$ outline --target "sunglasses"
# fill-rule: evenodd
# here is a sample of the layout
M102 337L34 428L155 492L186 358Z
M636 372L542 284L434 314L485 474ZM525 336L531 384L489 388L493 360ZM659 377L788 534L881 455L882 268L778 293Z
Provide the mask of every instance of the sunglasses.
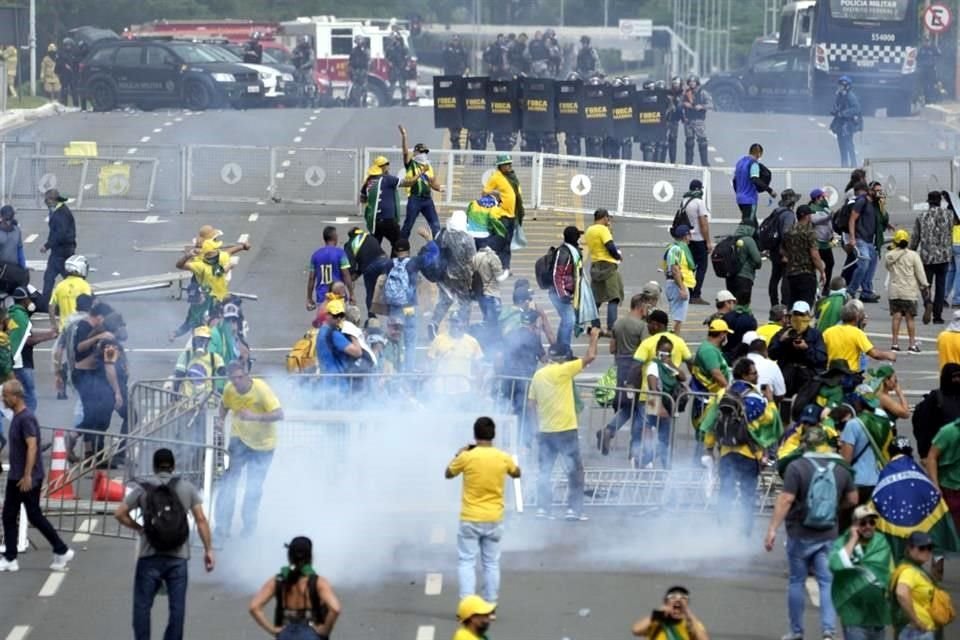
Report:
M923 551L933 551L933 545L923 545L925 546L921 546L917 547L918 550Z
M667 596L667 602L672 602L681 600L685 601L689 601L689 596L684 594L676 593Z
M865 518L859 521L860 526L867 526L876 527L877 523L877 518L873 517Z

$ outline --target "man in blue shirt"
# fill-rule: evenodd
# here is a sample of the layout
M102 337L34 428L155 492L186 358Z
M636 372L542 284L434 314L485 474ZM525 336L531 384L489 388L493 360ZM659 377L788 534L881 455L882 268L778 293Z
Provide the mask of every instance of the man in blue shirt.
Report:
M743 156L736 164L733 179L733 189L735 193L737 204L741 212L741 223L758 226L756 213L759 197L759 192L768 192L772 198L776 198L777 194L769 185L771 177L769 172L760 162L764 149L759 143L752 143L749 149L748 155Z
M343 282L346 286L352 300L354 293L352 279L350 273L350 262L344 250L338 246L338 236L335 226L326 226L322 233L324 245L313 253L310 260L310 270L307 286L307 296L306 309L311 311L324 301L334 282Z
M344 373L350 360L360 358L363 354L361 346L343 333L340 328L345 318L345 306L343 300L336 298L327 303L327 315L325 324L319 329L316 340L316 352L321 371L328 374Z

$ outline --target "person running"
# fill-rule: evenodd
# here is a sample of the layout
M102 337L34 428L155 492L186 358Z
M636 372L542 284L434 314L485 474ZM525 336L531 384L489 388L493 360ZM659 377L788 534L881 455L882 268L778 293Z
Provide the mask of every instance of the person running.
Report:
M591 262L590 271L591 285L597 305L598 312L603 303L607 303L607 322L606 335L612 335L612 327L617 320L619 303L625 297L622 277L617 267L624 259L614 242L611 230L612 222L609 212L602 207L594 211L594 224L587 228L582 238Z
M66 326L67 320L76 310L78 295L92 295L92 290L86 279L88 274L89 266L86 258L81 255L73 255L65 261L65 269L66 275L62 281L57 284L52 292L49 304L49 311L52 323L62 332Z
M19 572L18 555L18 520L22 506L31 525L37 529L52 546L54 555L50 570L63 571L75 555L75 551L67 546L41 511L40 500L44 476L43 464L40 452L42 448L40 428L37 419L27 406L23 387L18 380L8 380L2 386L2 398L4 406L14 412L8 433L9 443L9 464L2 515L5 548L0 561L0 572Z
M690 593L687 588L679 585L668 588L664 596L663 606L653 610L650 615L635 622L631 630L633 637L644 637L650 640L671 640L683 638L687 640L710 640L705 625L695 616L690 607Z
M284 412L277 397L264 380L251 378L242 363L235 361L227 367L228 383L224 391L218 417L215 421L215 426L223 432L225 419L230 412L234 413L228 447L230 465L223 477L216 501L216 534L219 541L229 538L233 522L235 496L240 475L246 470L242 514L243 529L241 534L248 537L255 531L264 482L272 460L277 438L277 423L284 419Z
M481 596L495 607L498 601L500 581L500 545L504 530L504 484L507 476L516 479L521 477L521 470L511 455L492 446L496 428L492 418L481 416L474 423L473 430L475 442L460 449L445 470L445 478L450 479L463 475L462 501L457 544L459 557L458 570L460 599L476 594L476 562L479 554L483 570L483 586Z
M329 637L342 610L341 603L329 582L317 574L313 566L312 541L306 536L296 536L287 546L287 563L277 574L266 581L250 602L249 612L259 626L277 640L322 640ZM262 609L272 600L277 601L273 623L269 621Z
M151 611L155 598L161 587L165 587L169 605L168 621L163 640L181 640L184 636L190 550L188 514L192 515L204 550L204 567L207 572L213 571L215 564L210 528L203 509L203 503L197 488L185 478L174 475L175 459L171 449L162 448L155 451L153 457L153 476L139 479L114 514L121 525L137 532L140 536L139 553L136 567L133 606L133 625L135 640L149 640L151 633ZM139 511L143 525L131 516L132 511ZM170 516L162 516L155 510L161 505Z
M888 295L892 322L891 332L891 351L900 352L899 337L902 320L906 321L909 345L907 350L912 353L920 353L920 348L917 342L915 318L917 314L918 301L922 298L927 301L929 285L922 260L919 254L909 247L910 235L905 229L898 229L893 236L893 247L884 255L884 265L889 275ZM926 309L924 315L928 317Z
M354 299L354 287L350 271L350 261L344 249L338 246L338 236L335 226L325 226L322 232L324 246L316 250L312 255L310 259L309 273L306 292L307 296L306 308L309 312L315 310L317 305L324 301L334 282L344 282L349 292L349 299Z
M425 144L417 143L414 147L412 155L408 147L407 132L403 126L399 126L404 166L406 170L406 180L409 184L409 196L407 201L405 218L400 234L400 238L409 239L418 216L422 214L428 225L433 236L437 236L441 229L438 215L431 194L431 189L443 194L444 188L437 180L428 158L429 150Z

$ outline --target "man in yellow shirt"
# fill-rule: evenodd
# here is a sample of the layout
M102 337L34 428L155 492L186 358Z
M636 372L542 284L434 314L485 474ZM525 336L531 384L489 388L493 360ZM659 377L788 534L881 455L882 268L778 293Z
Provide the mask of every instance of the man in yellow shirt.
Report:
M223 540L229 537L233 520L236 490L239 478L246 469L243 506L241 515L243 524L242 535L251 535L256 528L257 517L264 481L270 466L276 444L276 423L285 418L278 398L264 380L251 378L242 363L236 360L227 366L227 374L229 381L224 390L219 415L216 420L216 427L222 431L228 412L233 412L231 435L228 446L230 465L222 479L215 506L215 529L217 539Z
M503 533L504 497L505 477L520 478L521 470L509 454L494 447L495 423L490 417L482 416L475 421L473 429L476 443L461 448L445 470L445 478L452 479L463 473L462 502L457 546L459 555L458 572L460 598L476 595L476 561L479 554L483 570L482 598L495 607L498 600L500 580L500 544Z
M617 269L622 257L614 242L610 227L612 222L609 212L601 207L594 212L594 224L587 228L583 238L591 263L590 272L592 289L598 309L603 303L607 303L607 335L612 335L612 328L617 319L619 302L624 298L624 288L621 275Z
M76 312L76 300L81 294L92 295L92 290L86 279L88 272L88 263L86 257L79 255L75 255L66 259L64 268L67 276L55 286L50 299L49 308L52 320L62 332L69 317Z
M478 596L472 595L461 599L457 609L457 617L459 625L451 640L488 640L486 635L492 620L495 620L495 605L485 601Z
M584 471L578 440L578 419L573 378L596 358L600 330L592 326L588 331L590 342L585 355L581 358L570 359L567 345L556 344L550 347L549 354L551 362L537 371L530 382L528 394L528 415L532 415L535 411L539 421L538 445L537 518L548 518L553 499L551 478L554 465L558 457L562 457L568 474L568 508L564 518L570 521L584 521L588 519L583 513L583 501Z
M689 245L691 238L691 230L689 226L680 224L673 231L674 243L669 246L665 255L665 263L666 281L665 292L670 308L670 317L673 322L673 332L679 335L682 323L686 318L690 301L690 292L696 283L695 271L696 267Z
M439 392L457 396L465 400L473 387L474 374L483 356L482 348L476 338L465 332L464 321L457 313L448 318L448 331L437 335L429 346L427 355L434 368L436 388Z
M668 589L664 597L664 605L654 611L648 616L636 622L631 629L634 637L644 637L650 640L709 640L705 626L693 613L689 606L690 594L688 589L682 586L674 586Z
M199 249L191 248L176 263L177 269L185 270L191 272L204 292L217 303L221 303L228 297L229 293L227 274L232 268L231 258L236 254L242 251L250 251L251 245L246 242L224 247L219 240L211 238L204 241Z
M790 326L790 317L787 306L782 304L772 306L768 316L768 323L757 328L757 333L765 342L769 346L772 338L783 329Z
M511 259L511 245L517 224L522 226L524 215L524 205L519 181L513 169L510 155L502 154L497 156L496 169L483 186L483 195L491 195L495 193L499 196L502 213L500 221L506 232L503 237L499 236L491 237L489 246L495 251L500 258L505 273L509 275Z
M948 363L960 363L960 310L954 310L952 319L947 328L938 335L937 342L937 346L939 361L939 369L942 370L944 365Z
M685 341L674 333L666 333L669 320L664 310L656 309L647 316L647 328L650 335L640 343L634 354L634 360L643 364L642 371L646 371L648 365L657 358L657 345L661 337L665 336L672 342L673 346L671 353L670 362L675 369L679 370L685 362L689 371L692 366L694 355ZM647 390L647 376L642 375L641 390Z
M933 619L931 609L936 585L923 566L931 561L933 554L934 542L929 534L917 531L908 536L905 557L894 571L891 580L891 588L897 600L894 615L894 623L898 639L921 640L933 640L939 630Z
M864 354L874 359L895 362L897 357L895 352L882 351L876 348L858 325L860 318L860 312L853 300L844 306L841 311L841 324L828 328L822 335L827 351L827 362L831 362L836 359L846 360L852 372L860 372L865 366Z

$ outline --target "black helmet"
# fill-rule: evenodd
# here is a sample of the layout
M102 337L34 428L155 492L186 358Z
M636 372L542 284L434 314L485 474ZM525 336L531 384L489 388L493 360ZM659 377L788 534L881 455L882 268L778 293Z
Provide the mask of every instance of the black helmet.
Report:
M652 80L647 80L643 82L642 87L643 90L653 90L655 87L655 82Z
M657 80L654 84L654 89L658 90L662 90L666 89L666 84L664 80Z
M254 31L251 36L252 40L257 41L261 39L262 37L262 33L258 31Z
M65 37L61 44L62 48L67 49L72 48L76 46L76 42L70 37Z
M568 74L567 79L569 81L574 81L582 79L579 73L574 71Z
M310 37L307 35L303 35L299 37L299 43L304 44L309 44L310 42Z
M690 84L692 83L698 85L700 84L700 78L698 75L694 74L690 74L687 79L687 83Z
M589 45L591 41L590 37L586 35L583 35L580 39L581 44L585 45Z

